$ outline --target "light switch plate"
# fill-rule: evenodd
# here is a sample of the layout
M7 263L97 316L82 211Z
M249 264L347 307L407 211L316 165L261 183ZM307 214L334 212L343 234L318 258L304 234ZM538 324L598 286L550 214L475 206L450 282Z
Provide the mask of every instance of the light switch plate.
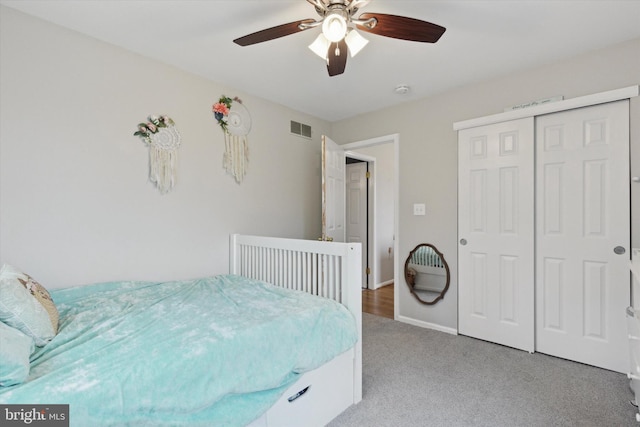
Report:
M426 208L425 204L421 203L423 204L414 204L413 207L413 214L416 216L422 216L426 215Z

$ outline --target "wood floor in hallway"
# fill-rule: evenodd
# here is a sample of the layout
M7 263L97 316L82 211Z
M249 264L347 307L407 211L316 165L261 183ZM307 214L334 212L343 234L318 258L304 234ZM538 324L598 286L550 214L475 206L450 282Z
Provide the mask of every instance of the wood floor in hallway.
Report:
M362 306L363 312L393 319L394 317L394 284L390 284L375 290L364 289L362 295Z

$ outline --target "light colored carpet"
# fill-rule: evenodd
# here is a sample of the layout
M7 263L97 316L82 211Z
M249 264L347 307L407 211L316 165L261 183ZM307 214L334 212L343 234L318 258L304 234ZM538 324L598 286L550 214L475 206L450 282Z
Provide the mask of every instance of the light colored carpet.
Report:
M636 409L629 403L633 396L625 375L537 353L533 354L463 336L457 336L418 327L364 313L363 318L363 400L340 415L329 426L333 427L352 426L382 427L447 426L640 426L635 420Z

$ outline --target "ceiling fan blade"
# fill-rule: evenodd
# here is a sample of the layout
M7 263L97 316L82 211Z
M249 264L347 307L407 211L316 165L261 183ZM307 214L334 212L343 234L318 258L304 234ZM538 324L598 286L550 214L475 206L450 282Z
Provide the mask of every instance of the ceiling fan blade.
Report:
M364 13L359 16L358 20L367 20L373 18L377 19L377 24L371 28L364 25L357 24L358 29L367 32L383 36L412 41L433 43L437 42L442 35L447 30L444 27L431 23L413 18L386 14L374 13Z
M235 39L233 42L241 46L246 46L271 40L306 30L311 27L301 28L298 26L301 24L310 24L316 21L312 19L304 19L306 20L297 21L269 28Z
M348 48L344 38L338 42L334 42L330 45L327 56L328 58L327 67L329 76L333 76L341 74L345 71L348 52Z

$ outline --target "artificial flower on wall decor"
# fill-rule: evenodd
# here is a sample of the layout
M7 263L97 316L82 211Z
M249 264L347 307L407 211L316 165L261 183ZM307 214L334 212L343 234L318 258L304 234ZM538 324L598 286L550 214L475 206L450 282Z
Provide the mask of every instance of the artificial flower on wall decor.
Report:
M241 100L237 97L232 98L222 95L217 102L213 104L212 109L215 119L223 131L225 139L225 151L223 159L223 166L228 173L233 176L237 183L241 183L247 171L249 150L248 149L248 140L247 136L251 128L251 118L247 109L243 105Z
M181 137L175 126L174 120L165 115L160 116L150 115L147 122L139 123L138 129L133 136L139 136L145 143L149 149L149 179L158 189L161 194L165 194L172 190L175 184L176 178L176 166L178 153L178 149L181 143Z

